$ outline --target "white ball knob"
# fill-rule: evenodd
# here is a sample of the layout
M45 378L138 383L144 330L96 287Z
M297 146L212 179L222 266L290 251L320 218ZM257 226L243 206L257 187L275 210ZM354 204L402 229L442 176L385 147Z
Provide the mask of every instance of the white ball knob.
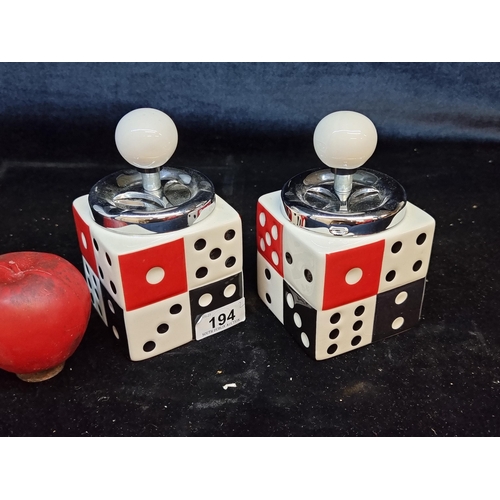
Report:
M126 161L136 167L144 169L151 169L160 167L167 162L174 152L178 143L178 135L176 127L172 119L166 114L161 111L150 108L140 108L132 111L123 116L116 127L115 138L117 149Z
M328 115L319 122L314 132L313 143L316 152L321 161L331 168L350 169L355 169L363 165L371 156L376 148L377 140L377 131L372 121L362 114L351 111L338 111Z

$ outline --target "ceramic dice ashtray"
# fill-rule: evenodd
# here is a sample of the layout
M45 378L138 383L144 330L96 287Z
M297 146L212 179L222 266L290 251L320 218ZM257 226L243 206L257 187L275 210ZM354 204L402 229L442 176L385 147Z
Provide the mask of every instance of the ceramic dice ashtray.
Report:
M245 319L242 266L242 230L240 216L232 207L216 194L212 182L200 172L186 168L162 167L170 158L177 146L178 135L175 125L169 116L159 110L144 108L134 110L123 117L117 125L115 136L117 148L126 161L137 168L120 171L104 178L95 184L88 195L81 196L73 202L73 211L84 268L94 307L132 360L142 360L165 352L194 340L200 340L231 327Z
M406 193L399 183L383 173L361 167L374 152L377 141L377 132L372 122L365 116L351 111L338 111L327 116L317 125L313 139L316 154L329 168L305 171L286 182L282 190L263 195L258 201L256 222L257 232L257 280L259 296L303 349L316 360L327 359L399 333L412 327L419 322L434 232L435 222L431 216L406 200Z

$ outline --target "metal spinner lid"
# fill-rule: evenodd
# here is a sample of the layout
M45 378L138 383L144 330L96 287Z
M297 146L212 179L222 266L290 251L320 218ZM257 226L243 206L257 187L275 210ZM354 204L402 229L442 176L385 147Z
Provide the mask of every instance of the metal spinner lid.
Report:
M121 119L116 128L115 139L118 150L125 160L136 168L121 171L104 177L91 188L89 195L89 204L95 221L102 226L131 234L162 233L186 228L206 218L215 208L215 190L211 181L204 175L198 171L186 168L161 168L172 155L176 148L178 140L177 128L171 118L159 110L148 108L140 108L130 112Z
M360 168L373 154L377 141L377 134L374 124L364 115L350 111L339 111L328 115L320 121L315 130L313 140L316 152L321 160L330 168L306 171L292 178L283 186L281 194L284 212L292 223L300 227L334 236L354 236L372 234L385 230L399 223L404 217L406 202L406 193L402 186L395 180L389 176L374 170Z

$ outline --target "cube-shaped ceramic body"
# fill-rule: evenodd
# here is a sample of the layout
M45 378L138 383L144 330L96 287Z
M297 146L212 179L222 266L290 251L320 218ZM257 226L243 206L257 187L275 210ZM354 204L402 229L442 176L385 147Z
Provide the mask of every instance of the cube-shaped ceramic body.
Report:
M241 219L238 213L221 198L217 197L215 210L204 220L187 228L162 234L154 234L146 231L142 234L129 234L100 226L92 218L87 195L74 200L73 211L85 274L95 309L133 361L138 361L163 353L193 340L200 340L231 327L245 319L245 306L242 267L243 259Z
M281 193L277 191L263 196L258 200L256 223L257 249L257 283L259 296L292 336L310 356L317 360L330 358L407 330L419 322L435 226L433 218L411 203L407 203L405 217L396 226L376 234L354 237L335 237L298 227L287 219L282 208Z

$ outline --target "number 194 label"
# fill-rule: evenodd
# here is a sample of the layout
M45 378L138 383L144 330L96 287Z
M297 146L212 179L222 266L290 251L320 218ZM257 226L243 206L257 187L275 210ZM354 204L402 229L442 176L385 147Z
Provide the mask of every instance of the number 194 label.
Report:
M201 316L196 325L195 330L195 334L196 340L200 340L231 327L240 322L245 320L245 299L243 297L237 301L205 314Z

